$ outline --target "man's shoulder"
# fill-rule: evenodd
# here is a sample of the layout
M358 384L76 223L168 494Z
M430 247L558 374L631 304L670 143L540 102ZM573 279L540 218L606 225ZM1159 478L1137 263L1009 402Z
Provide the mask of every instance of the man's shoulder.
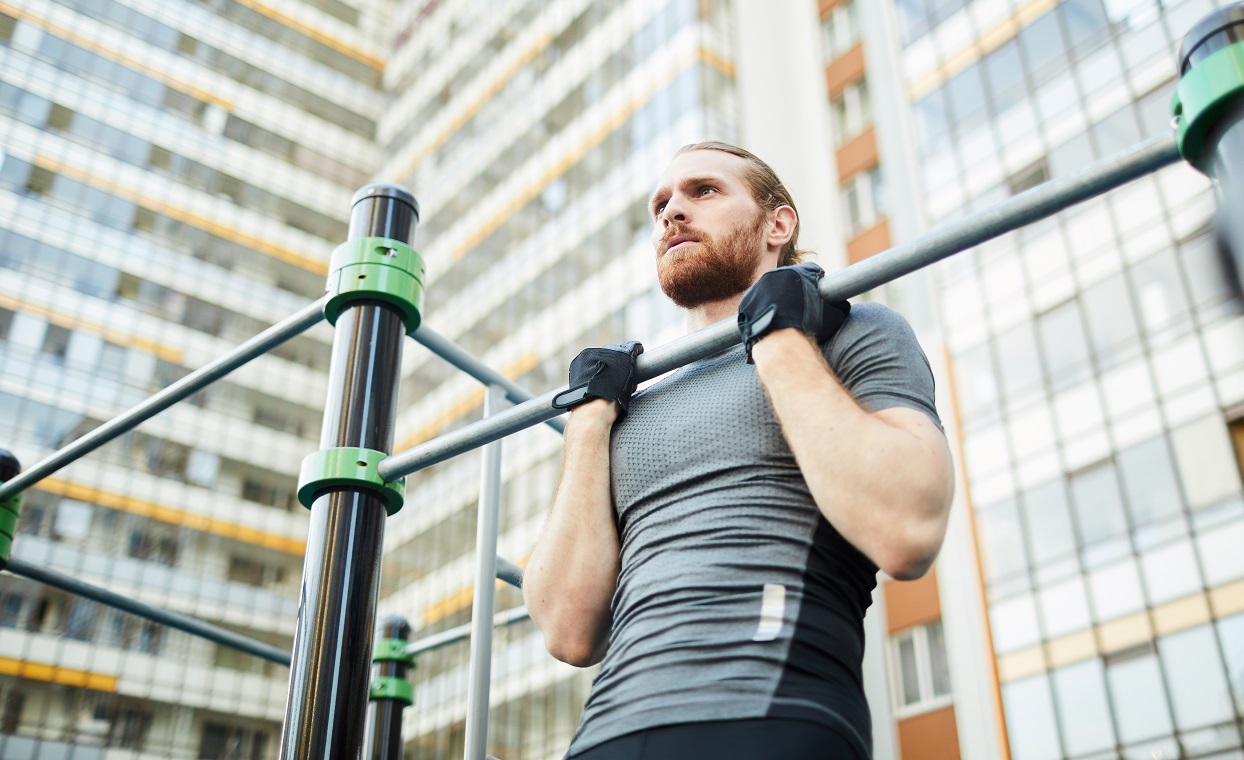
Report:
M841 349L853 345L895 341L902 343L914 340L914 332L909 322L903 315L886 305L878 302L867 301L852 305L848 318L833 340L833 346Z

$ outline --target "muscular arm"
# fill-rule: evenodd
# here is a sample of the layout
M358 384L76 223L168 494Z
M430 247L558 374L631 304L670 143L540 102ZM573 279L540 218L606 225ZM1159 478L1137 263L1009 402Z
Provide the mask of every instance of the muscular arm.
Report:
M609 454L610 432L618 414L616 405L599 399L575 408L566 427L561 479L548 517L524 572L523 595L531 616L543 633L547 650L558 660L584 668L603 659L611 623L610 605L618 580L620 546L615 523L610 482Z
M836 378L813 343L797 329L781 329L768 334L754 346L752 354L761 383L766 390L789 445L818 506L835 529L890 576L900 579L916 579L928 570L942 545L953 489L953 472L946 437L924 413L899 406L870 413L861 407Z

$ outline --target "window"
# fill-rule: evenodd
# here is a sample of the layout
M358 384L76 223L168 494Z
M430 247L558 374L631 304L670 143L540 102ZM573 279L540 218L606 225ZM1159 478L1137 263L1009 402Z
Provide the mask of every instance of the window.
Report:
M867 128L871 123L871 108L867 82L863 80L848 86L837 96L830 101L833 113L836 143L840 145Z
M933 623L908 629L892 637L890 658L893 689L897 709L903 712L921 711L941 706L946 703L951 691L947 658L941 620Z
M875 224L886 213L885 192L880 169L876 167L871 170L856 175L844 189L843 194L848 234L853 235Z
M266 755L269 734L265 730L246 727L230 726L209 721L204 727L198 757L202 760L262 760Z
M850 1L838 5L830 12L822 22L822 39L824 47L824 54L826 61L835 59L847 52L857 41L859 37L859 26L854 2Z

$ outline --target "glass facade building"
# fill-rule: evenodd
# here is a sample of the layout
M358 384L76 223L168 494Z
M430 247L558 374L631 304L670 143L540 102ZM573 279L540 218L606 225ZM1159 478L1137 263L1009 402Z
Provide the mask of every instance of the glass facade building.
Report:
M10 0L0 5L0 443L28 465L318 297L330 251L345 235L350 195L374 170L384 60L370 41L381 27L384 4L321 0L274 5L242 1ZM75 575L147 602L194 615L280 646L290 645L308 520L293 495L300 460L315 444L325 390L329 332L319 328L279 348L27 492L13 556ZM256 758L275 756L288 675L285 669L7 574L0 576L0 757L71 757Z
M1244 508L1240 483L1239 411L1244 395L1244 318L1216 264L1211 228L1215 205L1209 181L1182 163L949 260L933 271L952 373L968 498L975 521L998 682L1011 758L1243 758L1244 669ZM1068 173L1152 136L1171 134L1168 106L1176 80L1174 54L1182 35L1214 5L1206 0L1065 0L1061 2L897 0L893 18L901 52L902 100L910 104L918 169L915 195L922 225L932 227Z
M394 100L379 124L380 177L409 186L421 202L423 220L416 241L428 265L428 324L536 393L564 384L569 362L583 347L636 339L654 347L682 333L682 318L657 289L646 204L659 170L680 145L704 138L734 139L736 122L729 3L670 0L522 2L496 3L461 0L434 4L407 1L397 10L397 44L385 76ZM463 456L408 478L409 505L387 527L381 610L408 616L422 636L466 623L471 616L479 453ZM496 631L489 753L504 758L561 758L573 734L595 670L573 669L549 658L538 630L529 621ZM541 426L505 439L499 554L522 564L537 536L557 482L561 436ZM462 756L469 644L465 642L423 656L414 676L418 708L405 716L408 753L421 759ZM398 451L480 418L482 386L423 349L411 347L403 379ZM499 587L497 610L522 604L517 589Z

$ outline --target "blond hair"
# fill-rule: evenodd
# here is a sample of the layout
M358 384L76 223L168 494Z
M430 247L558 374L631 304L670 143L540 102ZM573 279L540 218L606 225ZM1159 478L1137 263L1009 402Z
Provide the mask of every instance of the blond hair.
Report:
M748 165L742 172L741 178L750 191L755 202L769 213L783 206L788 206L795 211L796 221L793 234L779 253L778 266L786 266L800 263L805 252L799 251L797 245L800 227L798 213L792 197L773 169L765 162L752 153L740 147L717 141L706 141L686 145L679 149L675 155L700 150L712 150L726 153L743 159Z

